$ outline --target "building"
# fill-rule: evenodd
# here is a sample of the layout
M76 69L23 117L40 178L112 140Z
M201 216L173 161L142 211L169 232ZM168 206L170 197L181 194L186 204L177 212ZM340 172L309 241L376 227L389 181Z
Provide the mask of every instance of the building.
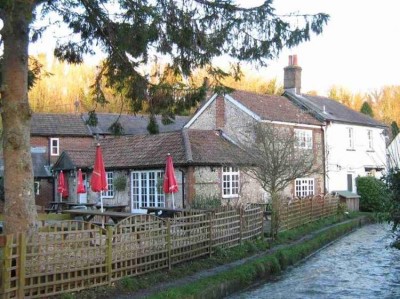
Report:
M289 64L284 70L284 96L300 107L304 110L310 112L314 117L323 122L325 157L325 178L327 192L345 190L356 193L355 179L359 176L365 176L370 175L380 178L386 169L386 142L387 136L386 132L387 126L364 114L355 111L332 99L319 96L313 96L301 93L301 67L297 65L297 56L289 56Z
M97 114L97 123L94 127L86 124L88 118L88 114L65 114L43 113L33 113L31 123L31 152L33 164L35 191L35 200L37 205L41 206L45 206L51 201L53 201L59 196L56 192L56 183L58 173L53 171L53 165L60 157L64 151L77 151L94 146L98 140L113 137L109 127L117 120L122 126L124 135L144 134L147 130L148 116L138 115L125 115L101 113ZM177 116L174 123L165 126L161 121L161 116L155 116L161 132L166 132L180 130L189 118L181 116ZM0 176L2 176L3 171L2 158L0 161Z
M291 197L301 197L315 195L324 193L323 154L323 123L308 112L300 108L284 96L268 95L264 95L241 91L235 91L230 94L212 96L184 127L189 130L204 128L208 130L220 130L234 143L243 144L245 137L253 135L254 124L273 125L287 129L296 136L298 142L294 145L298 151L304 150L308 151L312 151L316 172L308 177L299 177L292 182L289 187L284 190L284 195ZM253 193L256 199L266 199L267 194L261 187L260 183L254 184ZM233 196L239 197L241 192L239 192ZM245 173L239 171L239 176Z
M222 185L226 194L236 194L239 187L238 177L234 174L237 164L236 158L240 157L241 163L249 165L251 162L245 152L224 138L220 131L208 130L182 130L174 132L161 133L157 135L137 135L108 138L100 140L108 181L108 191L103 193L103 202L111 204L123 203L128 205L130 211L137 213L143 213L147 211L140 207L161 207L170 206L172 195L165 195L162 191L163 176L167 154L172 155L179 191L173 197L176 207L190 207L196 198L211 199L219 199ZM89 202L98 202L99 195L91 191L89 183L95 154L95 146L93 145L84 150L65 150L52 169L57 172L63 169L68 179L70 202L81 200L76 192L76 171L80 168L83 172L87 192L85 200ZM118 190L114 187L116 179L126 182L125 188ZM251 191L253 186L246 186L245 190ZM243 182L249 178L242 178ZM227 197L226 201L232 199Z
M390 169L396 169L400 170L400 134L396 134L398 135L392 140L388 147L388 164Z

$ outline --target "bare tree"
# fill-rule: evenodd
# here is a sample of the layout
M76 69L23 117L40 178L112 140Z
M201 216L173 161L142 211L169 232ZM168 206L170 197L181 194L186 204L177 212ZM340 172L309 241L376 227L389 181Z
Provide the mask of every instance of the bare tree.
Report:
M323 165L318 160L312 149L305 149L302 145L303 140L299 140L296 136L292 127L265 123L257 123L253 125L253 135L242 135L238 140L238 145L252 157L254 166L242 168L247 174L255 179L260 183L262 188L270 195L272 202L272 218L271 233L273 237L276 236L279 225L279 202L281 197L281 193L297 178L299 178L322 173Z

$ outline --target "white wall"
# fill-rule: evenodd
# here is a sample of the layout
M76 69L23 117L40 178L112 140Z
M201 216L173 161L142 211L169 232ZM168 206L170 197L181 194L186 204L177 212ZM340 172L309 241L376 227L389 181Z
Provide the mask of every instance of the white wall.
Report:
M398 134L388 147L388 153L389 167L396 169L394 168L400 169L400 134Z
M385 141L384 130L380 128L352 125L347 124L329 123L326 128L326 132L325 136L326 140L326 176L328 192L343 190L348 190L348 174L352 174L353 192L356 192L355 180L357 176L365 176L369 175L365 168L368 167L377 167L386 168L386 145ZM348 128L353 128L354 144L353 150L349 148ZM367 131L372 129L373 141L373 151L368 148L368 138ZM376 172L372 172L375 177L379 178L385 170Z

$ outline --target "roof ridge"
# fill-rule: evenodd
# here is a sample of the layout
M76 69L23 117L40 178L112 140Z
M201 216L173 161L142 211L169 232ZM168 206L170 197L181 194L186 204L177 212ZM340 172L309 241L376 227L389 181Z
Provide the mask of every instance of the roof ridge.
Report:
M189 137L188 130L186 129L182 129L182 135L184 143L184 146L185 154L187 162L193 162L193 155L191 147L190 139Z

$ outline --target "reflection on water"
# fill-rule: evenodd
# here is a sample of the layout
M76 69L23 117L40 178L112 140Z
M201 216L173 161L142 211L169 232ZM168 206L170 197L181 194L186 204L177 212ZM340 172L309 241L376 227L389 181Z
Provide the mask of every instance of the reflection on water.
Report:
M343 238L315 255L299 266L288 271L275 282L269 282L230 298L288 298L292 299L317 298L335 298L400 298L400 250L389 248L392 238L389 226L376 224L366 226Z

